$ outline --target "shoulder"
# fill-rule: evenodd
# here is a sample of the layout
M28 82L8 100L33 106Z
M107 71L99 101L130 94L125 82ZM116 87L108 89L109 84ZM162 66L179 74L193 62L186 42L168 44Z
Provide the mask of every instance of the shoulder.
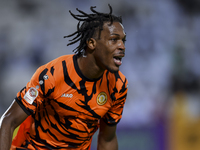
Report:
M60 88L56 88L56 87L61 85L64 83L62 82L64 79L64 63L65 65L67 61L68 63L72 62L73 64L73 55L65 55L60 57L59 57L39 67L35 72L31 78L31 79L27 84L26 88L28 89L32 87L36 88L41 94L44 97L50 97L48 96L54 97L58 93L54 91ZM70 67L70 64L69 65Z
M63 72L64 64L65 66L68 62L70 67L72 65L69 63L73 63L73 56L75 55L64 55L62 56L61 56L41 66L37 69L32 78L34 80L38 81L39 78L39 81L44 80L45 80L45 83L50 83L54 86L56 83L54 82L59 82L60 79L61 81L64 77Z

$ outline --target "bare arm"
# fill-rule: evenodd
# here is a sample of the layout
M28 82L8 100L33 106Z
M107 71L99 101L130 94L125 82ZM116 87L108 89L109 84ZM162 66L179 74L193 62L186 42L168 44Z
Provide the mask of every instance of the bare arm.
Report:
M98 139L98 148L96 149L101 150L118 150L118 143L116 133L116 125L112 126L109 126L102 120L101 119L99 132Z
M17 103L15 100L14 100L10 107L7 110L2 116L0 120L0 150L9 150L11 146L12 138L14 129L20 125L28 116Z

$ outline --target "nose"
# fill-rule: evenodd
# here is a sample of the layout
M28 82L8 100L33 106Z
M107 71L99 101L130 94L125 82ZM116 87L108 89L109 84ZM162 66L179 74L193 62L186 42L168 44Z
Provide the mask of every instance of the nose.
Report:
M118 45L118 48L121 50L125 50L125 43L121 40Z

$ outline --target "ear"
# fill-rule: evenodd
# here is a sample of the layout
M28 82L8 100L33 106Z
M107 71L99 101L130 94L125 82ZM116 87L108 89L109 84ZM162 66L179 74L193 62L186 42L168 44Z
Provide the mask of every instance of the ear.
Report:
M87 42L87 47L92 50L94 50L96 47L96 40L94 38L90 38Z

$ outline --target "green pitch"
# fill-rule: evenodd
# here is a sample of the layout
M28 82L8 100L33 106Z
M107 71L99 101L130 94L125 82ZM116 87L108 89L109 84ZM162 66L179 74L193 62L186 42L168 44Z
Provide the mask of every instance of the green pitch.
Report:
M19 125L14 131L13 135L13 139L15 137L18 131L19 127Z

